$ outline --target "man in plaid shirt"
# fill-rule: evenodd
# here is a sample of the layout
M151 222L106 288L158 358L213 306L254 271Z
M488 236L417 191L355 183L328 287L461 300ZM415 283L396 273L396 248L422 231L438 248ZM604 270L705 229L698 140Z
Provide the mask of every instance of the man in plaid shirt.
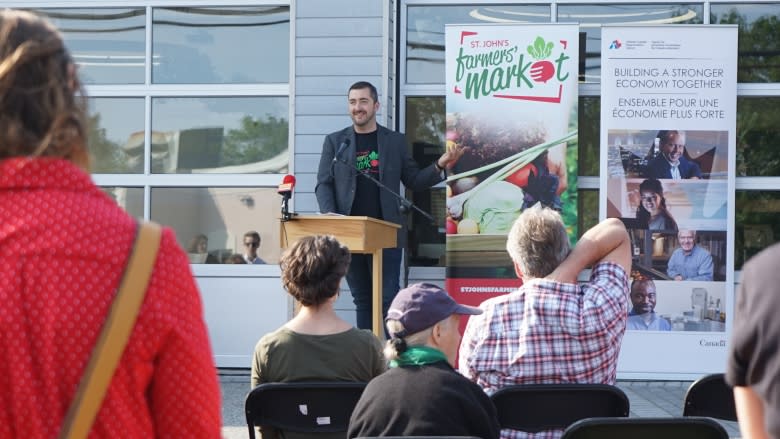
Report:
M513 261L517 275L524 281L517 291L487 300L480 305L484 314L469 317L459 353L459 371L490 394L505 386L520 384L566 383L599 383L614 384L616 377L616 364L627 320L628 272L631 262L629 237L621 221L613 218L603 221L586 232L572 251L564 225L557 211L537 205L525 210L515 222L508 236L507 249ZM501 438L558 438L563 431L553 430L534 434L505 429L501 433ZM590 281L581 285L576 284L579 273L588 266L592 266Z

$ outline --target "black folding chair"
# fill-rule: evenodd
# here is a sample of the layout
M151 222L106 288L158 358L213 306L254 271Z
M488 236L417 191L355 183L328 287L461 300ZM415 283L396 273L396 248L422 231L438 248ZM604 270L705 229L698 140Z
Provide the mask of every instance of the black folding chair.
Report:
M728 439L729 435L725 429L714 419L703 417L676 417L672 418L590 418L579 421L573 424L564 431L561 439L665 439Z
M500 427L532 433L548 430L563 429L581 419L592 417L629 417L629 401L624 392L615 386L603 384L531 384L509 386L501 389L494 393L491 398L497 410Z
M445 436L418 435L416 436L361 436L354 439L419 439L482 439L475 436Z
M694 382L688 389L684 399L683 416L705 416L730 421L737 421L735 403L732 389L725 381L724 374L711 374L703 377Z
M329 433L346 432L352 412L367 383L357 382L293 382L291 383L264 383L251 390L245 399L245 411L250 439L255 439L255 426L266 426L280 430L301 433Z

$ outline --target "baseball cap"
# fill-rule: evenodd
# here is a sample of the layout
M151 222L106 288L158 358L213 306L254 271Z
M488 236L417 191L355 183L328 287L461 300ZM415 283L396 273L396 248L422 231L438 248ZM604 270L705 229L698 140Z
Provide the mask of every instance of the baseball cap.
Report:
M400 332L391 333L390 336L402 337L419 332L432 326L453 314L474 315L482 314L482 309L474 307L458 304L442 289L434 284L424 283L417 283L399 291L388 309L386 320L398 320L405 329Z

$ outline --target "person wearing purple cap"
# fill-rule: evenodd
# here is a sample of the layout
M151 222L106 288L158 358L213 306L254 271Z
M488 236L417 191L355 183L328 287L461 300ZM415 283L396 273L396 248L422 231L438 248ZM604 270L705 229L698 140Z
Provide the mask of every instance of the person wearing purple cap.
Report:
M485 312L470 319L465 330L459 354L459 371L490 394L506 386L518 384L583 383L615 384L618 356L627 321L628 273L631 264L630 239L622 222L615 218L607 219L585 232L574 249L570 249L566 228L557 211L537 205L523 211L513 225L507 238L507 249L523 285L516 291L484 301L479 306ZM505 429L500 432L503 439L560 437L562 430L553 430L534 433ZM582 284L577 282L580 272L588 266L592 267L589 281Z
M370 381L354 410L350 421L347 437L444 435L455 436L472 436L488 439L498 439L500 430L495 408L487 395L479 387L456 372L454 366L460 340L458 325L461 315L475 315L483 313L480 309L456 303L444 290L433 284L412 284L399 292L389 307L386 319L386 327L390 336L385 349L385 357L390 361L390 370Z

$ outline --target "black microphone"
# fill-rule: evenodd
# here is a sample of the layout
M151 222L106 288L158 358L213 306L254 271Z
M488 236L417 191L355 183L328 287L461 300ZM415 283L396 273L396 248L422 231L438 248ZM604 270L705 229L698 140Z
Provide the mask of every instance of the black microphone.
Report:
M350 139L349 138L345 138L338 148L334 156L333 161L334 163L338 161L340 161L340 156L345 149L349 147L350 143Z

